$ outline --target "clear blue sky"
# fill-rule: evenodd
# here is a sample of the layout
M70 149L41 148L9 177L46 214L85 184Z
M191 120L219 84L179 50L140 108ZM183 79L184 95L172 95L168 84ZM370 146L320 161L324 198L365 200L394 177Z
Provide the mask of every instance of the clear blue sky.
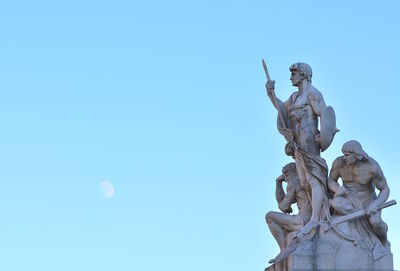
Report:
M288 67L297 60L309 63L314 70L313 84L323 93L326 103L335 107L339 132L331 148L322 154L330 166L345 141L352 139L359 140L368 154L380 163L391 189L391 197L400 200L399 145L398 141L400 109L399 103L400 31L398 17L400 5L398 1L288 1L69 1L1 1L0 6L0 178L2 194L0 198L0 270L78 271L82 270L147 271L262 270L279 250L264 221L264 213L277 209L274 194L275 179L289 159L283 152L284 140L275 129L276 113L265 93L265 78L260 59L265 57L276 86L276 95L285 100L294 89L290 84ZM399 206L384 210L384 219L389 225L389 236L396 259L400 258ZM115 196L110 200L102 199L97 186L104 179L115 185ZM400 261L396 260L395 267L400 269Z

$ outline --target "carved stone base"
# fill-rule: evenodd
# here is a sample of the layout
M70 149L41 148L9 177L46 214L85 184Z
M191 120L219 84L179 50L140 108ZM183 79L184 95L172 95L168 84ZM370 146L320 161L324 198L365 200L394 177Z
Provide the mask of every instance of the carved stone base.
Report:
M335 265L335 255L330 254L324 254L316 255L315 257L307 255L295 254L290 255L287 259L282 261L283 262L276 263L265 269L265 271L308 271L312 270L337 271L348 271L352 270L363 271L393 271L393 257L391 253L372 263L372 268L368 268L371 264L368 259L362 258L346 259L346 262L340 263L343 259L343 257L341 261L337 261L338 264Z
M335 259L334 255L324 254L316 255L316 257L311 256L307 255L295 254L290 255L287 259L281 262L272 265L265 269L265 271L303 271L308 270L341 271L348 271L352 270L363 271L377 270L382 271L393 271L393 255L390 253L372 264L373 268L366 268L370 263L367 262L365 258L355 258L351 256L347 258L345 263L335 265Z
M312 240L304 240L300 243L295 251L291 253L288 257L281 261L276 263L265 269L267 271L280 271L321 270L344 271L355 270L393 271L393 256L389 249L384 249L378 253L373 252L365 244L362 240L358 239L356 245L352 242L346 240L337 235L332 229L325 233L321 228L319 232ZM348 223L341 223L340 228L348 234L351 229L347 228L352 225Z

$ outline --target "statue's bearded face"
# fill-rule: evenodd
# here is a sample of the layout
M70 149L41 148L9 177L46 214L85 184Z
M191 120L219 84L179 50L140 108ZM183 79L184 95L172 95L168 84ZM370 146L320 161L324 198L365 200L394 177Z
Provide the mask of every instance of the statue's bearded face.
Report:
M351 164L357 161L357 157L356 157L355 153L351 152L348 152L347 151L343 152L344 155L344 159L347 164Z
M290 175L288 171L286 170L285 170L281 173L283 173L283 176L286 182L290 177Z
M292 179L295 174L292 170L284 169L282 172L282 174L285 180L286 181L290 179Z
M293 86L299 86L303 79L300 72L298 71L293 71L292 70L290 79L291 81Z

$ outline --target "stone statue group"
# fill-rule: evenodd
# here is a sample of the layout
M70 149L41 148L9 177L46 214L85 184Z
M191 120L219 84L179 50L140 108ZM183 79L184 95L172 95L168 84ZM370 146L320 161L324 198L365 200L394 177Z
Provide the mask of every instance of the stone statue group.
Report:
M285 153L295 160L282 168L282 175L277 178L275 194L279 209L283 212L267 212L266 221L272 234L280 248L280 254L269 262L273 264L265 270L273 270L393 270L393 260L387 235L388 227L381 217L381 209L393 205L395 201L386 202L389 196L390 190L379 164L364 151L360 143L354 140L346 142L342 148L343 156L336 158L329 171L326 161L321 157L321 151L328 149L337 131L334 109L326 105L321 92L312 85L312 69L307 63L297 63L290 66L291 82L298 89L284 103L275 96L275 82L270 79L265 61L263 63L267 77L266 89L269 98L278 112L277 125L278 131L286 138ZM294 215L291 205L297 203L298 213ZM286 181L286 193L281 185ZM338 184L339 177L343 185ZM377 196L375 189L379 191Z

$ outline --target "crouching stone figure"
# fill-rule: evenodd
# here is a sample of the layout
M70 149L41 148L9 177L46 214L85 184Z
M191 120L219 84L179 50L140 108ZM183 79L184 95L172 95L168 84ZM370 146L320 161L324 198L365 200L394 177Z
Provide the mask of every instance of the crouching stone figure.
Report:
M297 174L295 163L290 163L282 168L282 175L276 179L276 191L275 193L279 208L283 213L270 211L266 215L266 221L272 234L276 240L282 252L292 239L292 236L309 221L312 213L311 203L305 190L301 187L299 178ZM296 215L290 215L293 211L291 205L297 202L299 213ZM287 182L286 188L287 192L285 193L282 186L282 182Z
M388 199L390 191L382 171L378 163L365 152L359 142L353 140L344 144L342 148L343 156L337 158L333 163L328 181L328 186L335 196L330 202L336 214L341 215L352 213L356 211L363 210L367 210L367 215L364 219L366 223L360 223L359 230L364 232L363 236L370 236L366 239L371 239L371 236L375 236L376 241L371 240L372 246L376 246L378 241L387 249L391 248L387 238L388 227L381 217L381 212L378 207ZM339 176L342 180L344 186L339 186L338 181ZM376 187L380 191L377 197L375 191Z

